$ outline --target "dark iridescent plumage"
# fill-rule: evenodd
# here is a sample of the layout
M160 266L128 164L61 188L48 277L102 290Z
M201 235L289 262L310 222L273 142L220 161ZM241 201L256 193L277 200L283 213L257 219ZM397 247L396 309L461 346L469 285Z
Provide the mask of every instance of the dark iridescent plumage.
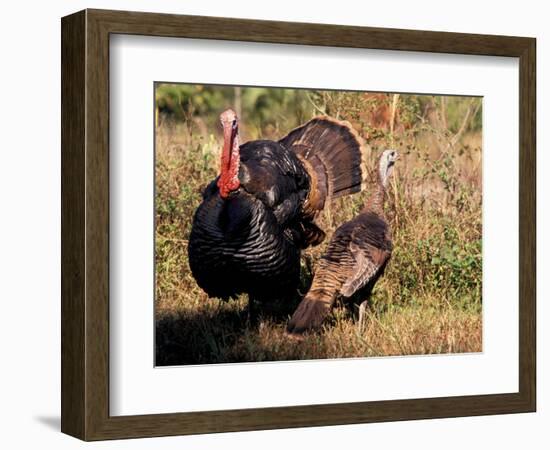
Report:
M246 292L258 298L277 297L294 289L298 281L301 235L302 204L307 195L309 187L309 177L295 155L280 144L269 141L255 141L240 146L241 164L239 170L240 188L226 199L221 198L215 181L208 186L203 195L203 201L195 213L189 244L189 258L192 271L200 287L212 296L225 298Z

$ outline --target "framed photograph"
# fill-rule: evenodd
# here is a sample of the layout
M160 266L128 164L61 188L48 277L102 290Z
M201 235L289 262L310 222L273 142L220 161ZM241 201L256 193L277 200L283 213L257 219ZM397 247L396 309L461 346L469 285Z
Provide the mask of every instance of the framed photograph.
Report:
M87 10L62 18L62 431L85 440L128 438L526 412L536 409L535 256L535 147L535 39L528 38L95 10Z

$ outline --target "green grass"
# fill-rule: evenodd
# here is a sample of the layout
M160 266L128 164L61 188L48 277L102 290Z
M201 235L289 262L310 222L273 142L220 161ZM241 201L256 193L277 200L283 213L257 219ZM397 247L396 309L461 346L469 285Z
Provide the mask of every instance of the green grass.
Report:
M190 272L187 259L187 245L193 213L200 202L202 188L217 175L221 142L217 129L210 134L194 122L165 120L157 127L156 164L156 364L162 365L400 355L470 352L481 352L482 317L481 138L480 132L465 133L455 145L449 146L450 132L434 129L422 123L405 129L397 135L384 134L377 136L369 160L369 170L373 169L379 151L389 146L397 148L401 154L390 187L386 209L393 231L394 252L384 275L375 286L363 328L359 327L355 307L338 303L320 331L307 335L303 341L290 340L284 332L287 320L299 300L299 295L278 311L262 317L256 325L248 321L246 294L230 302L208 298L196 284ZM333 201L317 221L330 237L337 226L357 213L370 193L368 189L363 193ZM306 292L317 262L327 242L303 252L301 295ZM263 135L260 128L250 139Z

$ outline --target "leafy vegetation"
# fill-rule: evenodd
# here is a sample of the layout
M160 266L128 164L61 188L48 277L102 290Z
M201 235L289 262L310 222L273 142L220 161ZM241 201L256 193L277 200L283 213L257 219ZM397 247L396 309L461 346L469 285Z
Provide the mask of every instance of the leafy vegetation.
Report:
M156 176L156 364L161 365L192 364L227 362L423 354L481 351L482 310L481 135L481 100L477 98L380 94L259 88L243 88L178 85L157 85ZM321 331L310 334L300 343L284 335L286 321L299 300L299 295L278 311L267 314L254 326L248 320L246 295L228 302L208 298L195 283L187 263L187 241L194 211L200 202L202 189L218 172L221 138L217 117L224 108L236 104L241 111L244 139L281 137L289 130L317 114L325 113L350 121L370 145L369 169L373 174L378 155L387 147L397 148L400 155L388 195L387 214L393 230L394 252L385 274L378 282L371 297L365 327L359 327L354 306L338 304ZM357 214L370 193L365 192L334 201L318 220L330 238L337 226ZM306 292L317 262L325 247L324 243L303 253L301 296Z

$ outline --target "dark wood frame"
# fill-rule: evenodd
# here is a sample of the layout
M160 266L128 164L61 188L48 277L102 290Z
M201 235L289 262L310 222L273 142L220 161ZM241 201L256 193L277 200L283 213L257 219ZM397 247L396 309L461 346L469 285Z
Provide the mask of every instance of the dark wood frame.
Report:
M62 431L85 440L157 436L281 428L526 412L536 411L536 335L535 331L536 231L536 140L535 109L536 40L531 38L280 22L98 10L87 10L62 18L62 370ZM520 77L519 204L519 393L366 402L221 411L128 416L109 416L109 55L109 35L113 33L325 46L518 57Z

